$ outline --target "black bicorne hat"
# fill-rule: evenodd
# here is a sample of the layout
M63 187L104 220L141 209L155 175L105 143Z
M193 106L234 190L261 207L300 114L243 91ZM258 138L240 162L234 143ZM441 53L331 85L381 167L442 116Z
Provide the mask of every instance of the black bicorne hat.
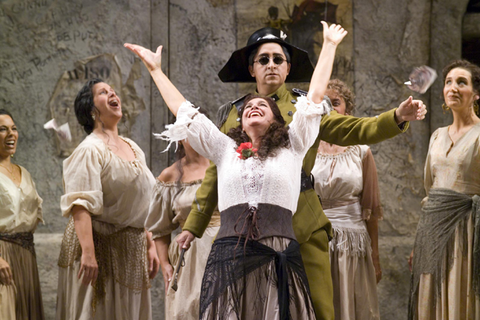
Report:
M313 65L310 60L307 51L294 46L285 41L286 35L283 31L271 27L267 27L256 31L249 38L246 46L233 52L229 60L220 71L218 75L222 82L256 82L255 78L252 77L248 69L248 58L252 50L264 43L274 42L286 47L290 54L290 59L291 67L290 72L286 79L286 82L310 82L314 69Z

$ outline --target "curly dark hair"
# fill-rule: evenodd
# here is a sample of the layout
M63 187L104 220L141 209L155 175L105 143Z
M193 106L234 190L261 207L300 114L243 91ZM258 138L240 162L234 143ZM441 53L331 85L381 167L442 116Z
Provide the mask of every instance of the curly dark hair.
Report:
M259 159L264 160L270 156L275 156L278 148L287 148L290 146L290 142L288 132L288 127L285 127L286 123L276 103L272 98L255 95L248 95L244 101L243 106L247 105L250 100L258 98L264 99L267 103L272 111L275 122L272 123L262 138L260 145L257 152ZM244 111L244 106L238 112L238 116L240 119L240 124L235 128L233 128L226 134L235 141L238 147L241 143L250 142L250 138L248 136L243 130L242 116Z
M95 123L91 113L95 110L93 99L93 93L92 89L95 84L99 83L104 82L103 80L96 78L87 81L78 93L75 99L74 106L75 114L79 123L83 128L86 133L89 134L93 131Z
M345 112L346 114L351 115L353 114L353 111L355 107L355 96L354 94L346 84L342 81L338 79L333 79L328 82L327 90L332 90L336 92L340 97L342 97L345 102L346 107Z
M443 81L444 85L447 76L450 71L456 68L461 68L466 70L470 72L471 76L472 86L476 94L480 94L480 67L466 60L455 60L449 64L442 70L443 76ZM478 107L475 108L475 114L479 115ZM477 106L480 99L477 99Z

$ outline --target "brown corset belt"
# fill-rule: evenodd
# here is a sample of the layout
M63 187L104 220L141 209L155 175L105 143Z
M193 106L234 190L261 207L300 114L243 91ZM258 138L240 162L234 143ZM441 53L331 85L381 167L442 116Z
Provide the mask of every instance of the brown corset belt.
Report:
M240 236L244 236L248 239L258 240L269 237L276 236L288 238L296 240L293 230L292 223L292 211L272 204L259 204L258 207L250 207L246 203L230 207L221 212L221 225L218 233L216 239L220 239L225 237Z

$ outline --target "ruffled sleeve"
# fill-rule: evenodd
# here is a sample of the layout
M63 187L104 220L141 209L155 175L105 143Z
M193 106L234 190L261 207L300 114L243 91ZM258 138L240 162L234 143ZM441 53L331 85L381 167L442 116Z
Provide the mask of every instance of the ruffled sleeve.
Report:
M102 156L99 149L95 146L82 143L73 153L70 157L65 160L63 164L63 177L65 194L61 198L61 207L62 215L66 217L70 216L72 207L76 205L84 207L91 215L99 215L103 213L103 197L101 177L102 171Z
M145 224L145 228L153 234L153 239L159 238L166 235L170 234L179 227L179 223L174 222L175 214L173 207L173 200L178 188L175 188L172 183L166 183L157 180L157 182L154 188L147 218Z
M167 140L171 143L180 141L186 139L195 151L217 164L221 158L226 148L230 145L235 146L234 141L221 132L215 124L209 119L198 111L189 101L185 101L178 110L177 114L176 123L166 126L167 130L159 134L154 134L156 138Z
M371 151L369 147L363 146L367 149L363 158L362 164L363 176L363 189L360 202L361 202L362 212L362 218L368 221L372 217L378 220L383 220L383 209L380 202L380 196L379 192L377 171L374 159Z
M306 153L315 141L319 133L320 123L323 115L329 114L332 109L333 111L330 101L327 96L319 105L314 103L304 96L300 96L295 104L296 110L292 121L289 126L290 141L293 149L299 153Z

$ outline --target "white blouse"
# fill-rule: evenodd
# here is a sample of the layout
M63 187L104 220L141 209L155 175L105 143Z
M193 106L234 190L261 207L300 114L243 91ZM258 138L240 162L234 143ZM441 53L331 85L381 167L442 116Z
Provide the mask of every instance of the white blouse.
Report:
M131 147L135 154L135 161L124 160L111 151L107 145L97 136L93 132L83 140L70 157L65 160L63 164L64 169L63 176L65 193L61 198L61 208L63 216L69 216L73 206L78 205L83 207L91 214L93 219L109 223L122 228L128 226L138 228L143 228L148 211L152 191L155 184L155 179L146 164L144 153L136 143L129 139L123 138Z
M369 220L371 215L378 219L383 219L383 211L380 204L377 173L374 159L369 147L365 145L349 146L344 152L337 154L327 154L317 153L315 165L312 170L315 183L314 187L316 192L320 197L324 211L329 219L335 218L333 212L337 217L341 214L345 214L346 219L353 219L355 215L358 220Z
M297 111L294 115L289 127L290 148L280 148L275 156L262 160L252 157L245 160L238 157L236 142L221 132L207 117L199 113L188 100L180 106L175 124L167 126L168 130L161 134L163 138L172 141L179 141L186 138L191 145L196 151L216 164L218 179L218 207L220 211L239 204L247 203L251 206L256 206L260 203L273 204L295 212L300 191L300 181L302 164L304 156L318 135L322 115L329 113L332 107L326 100L317 105L310 101L305 97L299 97L296 104Z
M30 174L26 169L20 166L21 170L21 182L19 186L15 185L13 181L0 172L0 232L8 233L33 232L39 222L43 222L42 209L42 200L38 194Z

